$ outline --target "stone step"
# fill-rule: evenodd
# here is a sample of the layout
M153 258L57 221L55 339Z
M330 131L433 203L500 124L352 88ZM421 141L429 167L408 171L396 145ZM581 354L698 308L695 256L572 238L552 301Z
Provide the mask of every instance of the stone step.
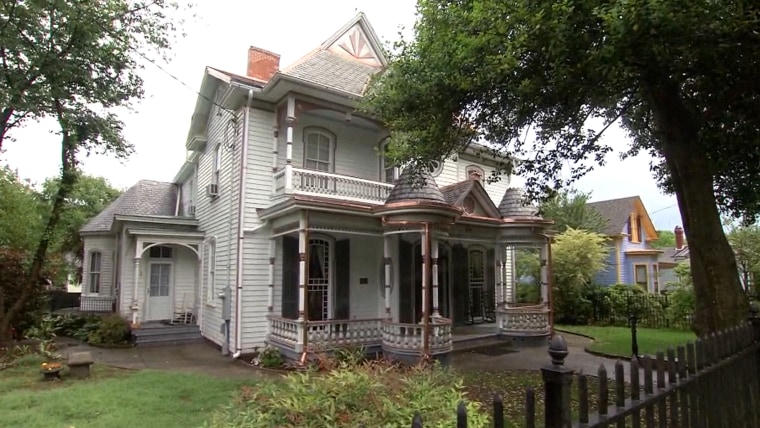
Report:
M196 325L191 325L175 324L177 325L166 326L155 328L144 328L134 329L132 332L133 336L138 337L167 335L187 333L200 333L200 328Z
M202 340L201 332L189 332L185 333L180 333L160 335L138 336L135 337L135 345L156 344L173 344L183 342Z
M496 334L490 334L486 335L459 339L453 342L453 352L463 352L496 345L509 343L508 341Z

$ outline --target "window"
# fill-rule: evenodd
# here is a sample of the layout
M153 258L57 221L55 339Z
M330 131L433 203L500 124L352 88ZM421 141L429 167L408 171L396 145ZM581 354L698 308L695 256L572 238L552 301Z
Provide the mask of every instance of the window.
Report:
M330 243L323 239L309 239L308 267L308 320L326 320L330 318L330 286L331 268Z
M207 291L206 295L207 303L212 304L214 303L216 298L215 283L216 254L215 249L215 241L211 241L206 244L207 263L206 265L207 273Z
M480 167L475 165L471 165L466 168L467 179L472 179L477 181L481 181L485 174L483 169Z
M640 242L639 224L638 217L635 213L631 213L629 221L629 239L631 242L638 243Z
M90 257L90 261L88 290L90 294L98 294L100 291L101 279L102 253L95 251L97 252L91 252Z
M634 264L634 277L635 275L634 281L636 284L641 286L648 290L648 266L645 264Z
M429 162L428 163L428 169L432 177L437 177L442 172L443 166L443 161L434 160Z
M221 144L217 144L214 150L213 161L212 180L212 184L220 184L221 155Z
M149 257L152 259L172 259L172 248L167 246L157 245L159 246L154 246L149 249Z
M383 182L388 183L393 183L398 177L398 168L385 159L385 155L389 148L389 139L386 139L381 142L381 150L383 155L381 157L381 178Z
M334 135L328 131L317 128L312 128L304 131L304 167L310 169L326 172L331 172L333 169L333 155L335 140Z

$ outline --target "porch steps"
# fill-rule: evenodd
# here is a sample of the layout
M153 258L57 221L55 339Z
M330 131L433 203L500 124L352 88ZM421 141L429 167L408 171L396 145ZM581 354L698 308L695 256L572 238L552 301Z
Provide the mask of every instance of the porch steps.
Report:
M471 351L477 349L483 348L509 343L509 341L497 333L483 333L481 334L474 334L461 337L454 337L453 342L453 351L454 353Z
M135 345L170 345L201 340L202 338L200 331L199 326L190 324L173 324L151 323L145 323L140 328L132 331Z

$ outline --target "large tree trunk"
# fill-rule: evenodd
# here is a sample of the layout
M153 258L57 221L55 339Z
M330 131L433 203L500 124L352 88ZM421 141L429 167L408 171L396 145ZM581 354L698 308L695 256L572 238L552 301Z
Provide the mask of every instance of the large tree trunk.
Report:
M736 259L724 232L714 193L712 170L708 157L698 146L699 123L696 114L689 111L681 100L676 84L671 82L659 82L644 89L652 104L656 124L661 136L662 150L670 175L682 217L684 230L689 242L689 255L696 300L696 312L694 318L694 329L700 335L735 326L748 317L748 302L740 284Z
M77 143L69 133L60 117L63 113L59 110L59 120L62 126L61 157L62 164L61 171L61 182L56 195L47 224L35 251L32 263L26 276L20 296L0 318L0 340L9 340L11 326L13 321L23 308L41 282L41 275L47 255L47 251L60 219L64 204L72 189L77 177L76 170L76 159Z

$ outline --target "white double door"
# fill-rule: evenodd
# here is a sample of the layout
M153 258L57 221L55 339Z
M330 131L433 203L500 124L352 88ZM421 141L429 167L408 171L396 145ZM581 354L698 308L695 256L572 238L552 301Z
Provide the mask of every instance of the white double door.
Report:
M171 287L172 281L172 264L164 262L150 262L148 270L148 291L147 289L148 298L146 316L146 321L161 320L166 320L171 319L172 309Z

